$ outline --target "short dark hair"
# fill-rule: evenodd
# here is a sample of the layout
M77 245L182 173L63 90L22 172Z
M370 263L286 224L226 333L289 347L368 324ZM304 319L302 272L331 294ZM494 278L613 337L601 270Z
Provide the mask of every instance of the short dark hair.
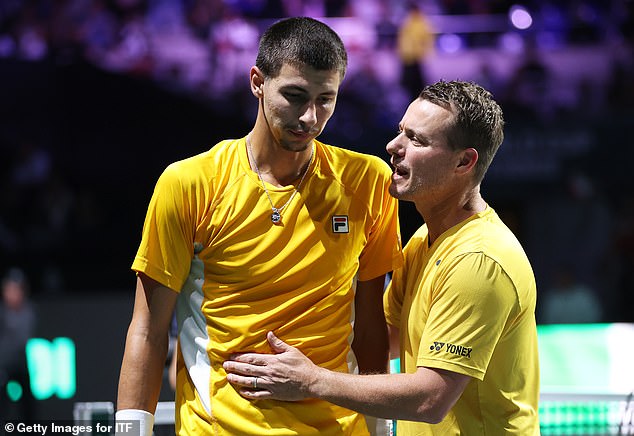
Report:
M475 175L477 182L481 182L504 138L504 122L502 110L489 91L474 82L452 81L446 82L442 80L424 88L418 97L451 110L455 115L454 121L450 126L447 134L450 146L455 149L475 148L479 156L475 169Z
M338 70L343 80L347 67L347 54L343 43L338 35L324 23L309 17L292 17L277 22L265 31L260 40L258 54L256 60L256 65L266 77L277 77L284 63L296 66L306 65L318 70Z

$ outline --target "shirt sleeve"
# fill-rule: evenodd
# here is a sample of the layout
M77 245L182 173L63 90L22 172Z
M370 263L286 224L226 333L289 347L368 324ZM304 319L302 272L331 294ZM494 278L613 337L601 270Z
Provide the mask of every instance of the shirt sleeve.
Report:
M393 271L392 278L385 291L383 300L384 308L384 312L387 323L400 329L402 328L401 323L401 317L405 296L407 292L415 292L415 289L407 289L408 283L407 273L413 270L412 264L418 256L421 250L421 246L425 240L426 229L423 225L410 239L403 251L404 257L403 265Z
M190 190L184 185L176 165L172 164L163 173L157 183L147 211L142 233L142 239L132 266L133 271L142 272L153 279L175 291L179 292L189 272L193 251L194 225L192 219L189 196Z
M368 240L360 257L359 280L364 281L372 279L396 269L402 265L403 260L398 211L398 201L389 194L389 170L384 162L380 161L381 165L377 168L380 174L378 186L374 187L373 199L377 207L373 208L375 218L369 234Z
M392 274L392 278L386 289L386 290L383 296L384 311L387 323L400 329L400 323L403 300L402 287L399 283L402 283L401 270L399 269Z
M469 253L448 261L449 265L445 265L443 273L439 275L433 287L430 313L422 335L416 366L424 366L445 369L483 380L493 353L507 324L519 311L518 297L513 283L499 264L482 253Z

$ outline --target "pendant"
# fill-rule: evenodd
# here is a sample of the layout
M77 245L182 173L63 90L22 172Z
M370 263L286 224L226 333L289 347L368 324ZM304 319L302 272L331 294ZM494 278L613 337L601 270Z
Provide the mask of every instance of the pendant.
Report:
M273 213L271 215L271 221L275 224L279 223L281 220L281 216L278 210L277 209L273 209Z

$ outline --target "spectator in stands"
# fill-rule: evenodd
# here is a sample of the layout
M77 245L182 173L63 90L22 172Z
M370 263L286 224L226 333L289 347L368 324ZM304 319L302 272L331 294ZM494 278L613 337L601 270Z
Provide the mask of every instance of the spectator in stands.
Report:
M2 280L2 303L0 307L0 420L17 419L27 420L33 418L33 404L30 392L30 386L25 349L28 339L32 337L35 331L36 316L28 297L29 290L27 278L21 269L11 268ZM14 398L10 398L12 387L17 390Z
M505 108L518 117L525 117L529 120L552 120L558 108L552 97L552 73L549 66L543 59L534 42L529 40L526 46L523 59L511 76L507 87L504 102Z
M548 324L557 323L596 323L602 321L603 311L602 305L593 289L578 280L574 268L568 265L561 265L555 272L552 287L544 291L543 299L540 303L540 322Z
M422 12L414 1L410 1L408 5L408 12L404 20L398 29L397 40L397 48L398 54L401 64L401 84L408 94L409 99L415 98L426 83L425 61L432 53L434 48L435 38L434 30L427 18Z

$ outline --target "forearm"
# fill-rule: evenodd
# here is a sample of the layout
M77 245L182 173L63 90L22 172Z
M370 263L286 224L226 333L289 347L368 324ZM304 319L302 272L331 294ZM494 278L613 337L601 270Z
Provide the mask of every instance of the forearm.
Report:
M435 423L440 422L454 405L471 379L469 376L446 370L422 367L418 367L415 373L358 375L331 371L316 365L296 348L290 346L270 332L266 336L274 354L245 353L237 355L223 364L229 382L238 388L241 395L250 399L275 399L289 401L295 401L307 398L319 398L364 414L378 417Z
M123 360L121 368L118 393L117 409L139 409L154 413L158 401L167 351L167 336L152 336L146 331L136 327L132 324L128 332Z
M361 333L355 332L354 340L352 344L352 348L355 354L359 368L360 374L375 374L387 372L389 352L389 347L387 329L385 324L375 326L372 330L374 335L367 330ZM380 319L376 322L380 324Z
M363 414L383 418L438 423L444 416L444 412L439 408L432 392L426 393L415 388L421 384L413 374L377 374L361 376L341 373L320 369L314 381L309 387L309 396L319 398L349 409L357 411Z
M382 299L385 277L381 276L371 280L358 283L355 301L355 314L354 337L352 348L355 354L361 374L385 373L388 367L389 345L387 325L384 317Z

